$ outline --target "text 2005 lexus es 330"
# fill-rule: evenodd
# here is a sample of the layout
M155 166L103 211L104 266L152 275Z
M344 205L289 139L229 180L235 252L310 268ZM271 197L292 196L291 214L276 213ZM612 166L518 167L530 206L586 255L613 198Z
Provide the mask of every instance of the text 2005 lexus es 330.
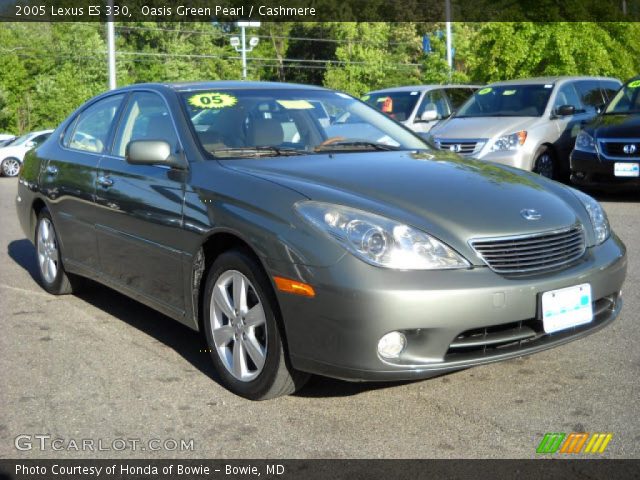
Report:
M530 173L432 150L405 127L349 95L320 88L277 83L219 82L213 83L136 85L99 95L75 111L39 148L29 154L20 175L17 208L23 231L35 243L42 286L53 294L71 293L79 277L89 277L120 291L205 334L221 382L233 392L251 399L263 399L294 392L311 373L352 380L400 380L426 378L444 372L533 353L582 337L611 323L620 312L622 302L620 292L626 273L625 247L611 230L602 207L588 195Z

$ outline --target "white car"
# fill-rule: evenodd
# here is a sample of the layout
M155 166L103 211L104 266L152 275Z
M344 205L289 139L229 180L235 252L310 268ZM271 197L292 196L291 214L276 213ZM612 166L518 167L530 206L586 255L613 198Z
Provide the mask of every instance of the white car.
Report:
M0 149L0 170L4 176L13 177L18 175L22 162L27 151L40 145L49 137L53 130L44 130L29 133L18 138L8 145Z

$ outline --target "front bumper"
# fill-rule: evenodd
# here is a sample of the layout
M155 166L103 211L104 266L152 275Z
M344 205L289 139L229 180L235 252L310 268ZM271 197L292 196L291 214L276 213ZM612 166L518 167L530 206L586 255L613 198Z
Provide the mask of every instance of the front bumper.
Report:
M312 285L317 293L314 299L277 292L283 318L290 358L293 366L299 370L355 381L382 380L402 380L426 378L445 372L533 353L571 341L598 330L615 319L621 308L620 291L626 275L626 253L624 245L617 237L613 236L603 244L589 249L577 263L563 270L536 276L507 277L496 274L486 267L477 267L466 270L432 271L393 271L370 266L347 254L334 266L322 268L276 263L267 264L271 274L298 278ZM511 331L517 327L534 329L539 319L539 300L542 292L589 282L592 289L592 297L599 312L590 324L549 335L538 331L535 339L508 343L499 348L456 351L452 346L469 330L480 329ZM377 353L377 342L384 334L396 330L404 331L408 340L406 351L395 361L383 360Z
M532 153L525 149L521 148L517 150L497 151L490 151L486 152L482 151L476 154L471 157L480 160L489 161L525 170L531 171L533 167L532 157Z
M583 186L590 187L604 186L627 187L640 187L640 177L616 177L614 174L614 164L617 162L613 160L604 160L598 154L575 150L570 154L571 177L572 183ZM635 163L640 162L640 159L636 159ZM631 160L632 164L635 161Z

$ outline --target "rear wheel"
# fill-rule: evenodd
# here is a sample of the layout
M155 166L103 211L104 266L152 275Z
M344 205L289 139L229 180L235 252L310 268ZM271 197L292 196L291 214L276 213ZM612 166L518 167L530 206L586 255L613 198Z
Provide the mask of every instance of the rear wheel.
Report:
M0 168L4 176L10 177L14 177L18 175L20 170L20 161L16 158L10 157L3 160Z
M236 394L252 400L263 400L293 393L307 382L308 375L293 369L287 362L276 300L267 278L256 261L244 252L233 250L219 256L210 269L205 286L204 329L213 362L224 386Z
M542 147L538 152L534 164L533 171L538 174L547 178L551 179L555 179L557 175L557 167L553 153L550 149L546 147Z
M49 211L43 207L38 216L38 220L36 228L36 245L38 269L41 284L45 290L52 294L59 295L72 293L73 287L70 276L65 271L61 259L61 255L58 238Z

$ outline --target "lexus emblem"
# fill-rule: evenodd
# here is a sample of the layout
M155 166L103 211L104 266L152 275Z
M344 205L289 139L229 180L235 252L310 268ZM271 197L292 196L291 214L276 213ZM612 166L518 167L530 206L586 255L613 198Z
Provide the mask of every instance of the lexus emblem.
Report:
M522 209L520 213L524 219L532 221L541 219L541 215L537 210L533 209Z
M634 154L636 152L637 148L635 144L627 144L623 146L623 152L628 155Z
M454 144L450 146L449 149L451 152L458 153L461 151L462 146L459 144Z

